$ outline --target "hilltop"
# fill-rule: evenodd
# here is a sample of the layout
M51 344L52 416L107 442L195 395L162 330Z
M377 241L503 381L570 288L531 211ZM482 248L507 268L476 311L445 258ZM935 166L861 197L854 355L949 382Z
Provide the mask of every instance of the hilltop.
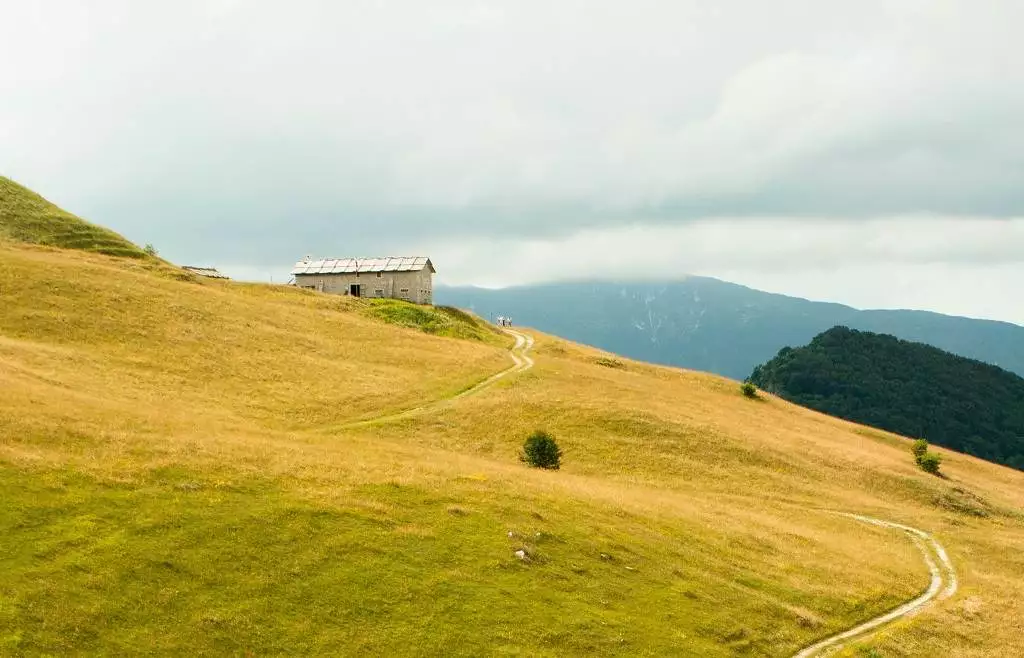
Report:
M94 252L114 256L143 259L148 257L144 251L122 236L110 230L90 223L54 205L39 195L7 178L0 176L0 239L6 238L18 242Z
M492 290L477 288L437 288L434 296L440 302L474 310L484 317L510 316L522 324L637 359L720 374L740 381L756 366L773 357L782 347L805 344L818 334L836 325L898 336L903 339L926 343L953 353L987 362L1024 376L1024 327L1009 323L956 317L921 311L895 310L860 310L839 304L818 302L760 291L711 278L691 276L679 281L645 282L587 282L551 283Z
M900 340L896 337L836 327L815 337L808 345L794 349L785 347L775 358L754 370L751 382L792 402L842 418L909 436L926 438L930 442L1024 470L1024 378L973 359L959 357L927 345Z
M86 252L0 243L0 637L0 655L135 654L614 655L783 656L896 607L929 587L929 571L907 534L835 514L844 511L906 523L934 534L948 550L961 582L956 595L847 649L845 655L1011 655L1024 651L1017 612L1024 593L1024 474L942 449L944 480L917 470L905 438L828 417L775 398L745 399L734 380L629 360L530 329L534 367L511 370L513 339L460 312L336 297L294 288L172 276L163 268ZM540 427L555 435L565 454L560 472L531 470L517 459L524 438Z

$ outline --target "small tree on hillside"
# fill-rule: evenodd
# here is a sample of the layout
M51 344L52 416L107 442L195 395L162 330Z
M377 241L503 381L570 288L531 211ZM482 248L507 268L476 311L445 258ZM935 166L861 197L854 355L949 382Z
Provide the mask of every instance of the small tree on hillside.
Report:
M928 451L929 446L928 441L922 438L915 441L912 446L911 451L918 466L924 471L938 476L942 459L940 455Z
M920 468L926 472L935 475L939 474L942 459L940 455L929 452L921 456L917 461Z
M144 252L148 255L152 257L158 256L158 251L152 243L147 243L144 248Z
M543 430L537 430L527 438L524 444L523 451L520 457L522 461L532 466L552 470L559 470L562 453L553 437Z
M752 399L757 398L757 388L751 381L745 381L741 386L741 390L744 396Z

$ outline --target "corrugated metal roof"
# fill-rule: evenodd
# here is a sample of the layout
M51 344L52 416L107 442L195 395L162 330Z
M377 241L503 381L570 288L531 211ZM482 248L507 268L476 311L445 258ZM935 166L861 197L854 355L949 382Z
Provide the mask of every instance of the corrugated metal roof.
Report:
M182 269L204 277L223 279L228 279L229 277L219 272L216 268L208 267L186 266L182 266Z
M291 275L316 274L323 274L391 272L419 271L427 267L434 271L433 266L428 257L385 257L381 258L329 258L296 262Z

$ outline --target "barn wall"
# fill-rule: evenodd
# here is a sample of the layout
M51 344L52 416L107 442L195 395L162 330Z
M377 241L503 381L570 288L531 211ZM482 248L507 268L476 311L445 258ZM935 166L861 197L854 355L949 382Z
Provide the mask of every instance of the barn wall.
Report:
M423 304L432 304L432 276L429 269L416 272L383 272L379 278L376 273L358 273L295 275L296 285L300 287L320 290L331 294L348 295L351 285L361 285L361 297L373 297L396 298Z

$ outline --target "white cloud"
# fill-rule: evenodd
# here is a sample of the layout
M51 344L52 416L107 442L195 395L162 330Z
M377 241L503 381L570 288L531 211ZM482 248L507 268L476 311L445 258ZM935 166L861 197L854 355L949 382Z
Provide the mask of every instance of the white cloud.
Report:
M8 165L29 178L116 210L118 196L179 190L246 207L246 201L281 204L286 194L315 195L335 206L447 209L509 207L525 214L552 205L571 208L562 221L586 225L599 219L587 209L640 210L660 205L713 205L716 215L755 212L768 203L823 213L835 188L850 190L832 214L860 213L879 204L889 211L929 210L929 192L967 206L998 208L1008 193L1016 201L1024 139L1014 127L1024 104L1024 70L1011 63L1024 54L1015 36L1024 14L1018 3L948 1L936 3L878 0L842 6L805 0L775 3L700 2L459 2L440 2L152 3L18 3L6 13L0 41L4 61L18 61L0 80ZM476 223L462 218L457 228L470 231Z
M561 240L480 240L422 246L438 265L443 283L500 286L584 278L655 280L677 278L690 274L712 276L768 291L844 303L863 308L911 308L1024 323L1024 304L1010 303L1024 287L1024 218L1005 220L901 217L873 221L782 219L719 219L676 226L642 226L584 231Z
M183 261L237 264L239 271L276 271L302 253L395 253L434 243L450 263L463 262L453 245L510 245L524 271L563 276L547 264L569 260L578 274L601 275L623 255L675 264L671 271L737 272L805 290L793 266L855 270L868 261L974 280L993 267L1019 267L1007 253L1020 231L996 218L1024 216L1024 82L1023 3L997 0L866 0L857 3L660 0L370 2L193 0L171 3L53 1L9 3L0 22L0 61L14 63L0 71L0 165L4 172L74 211ZM500 279L491 262L478 259L476 269L444 266L466 280ZM835 280L847 297L872 287L864 275ZM930 230L910 236L910 216L925 217ZM684 235L703 251L684 250L677 238ZM984 239L1003 230L1013 239Z

